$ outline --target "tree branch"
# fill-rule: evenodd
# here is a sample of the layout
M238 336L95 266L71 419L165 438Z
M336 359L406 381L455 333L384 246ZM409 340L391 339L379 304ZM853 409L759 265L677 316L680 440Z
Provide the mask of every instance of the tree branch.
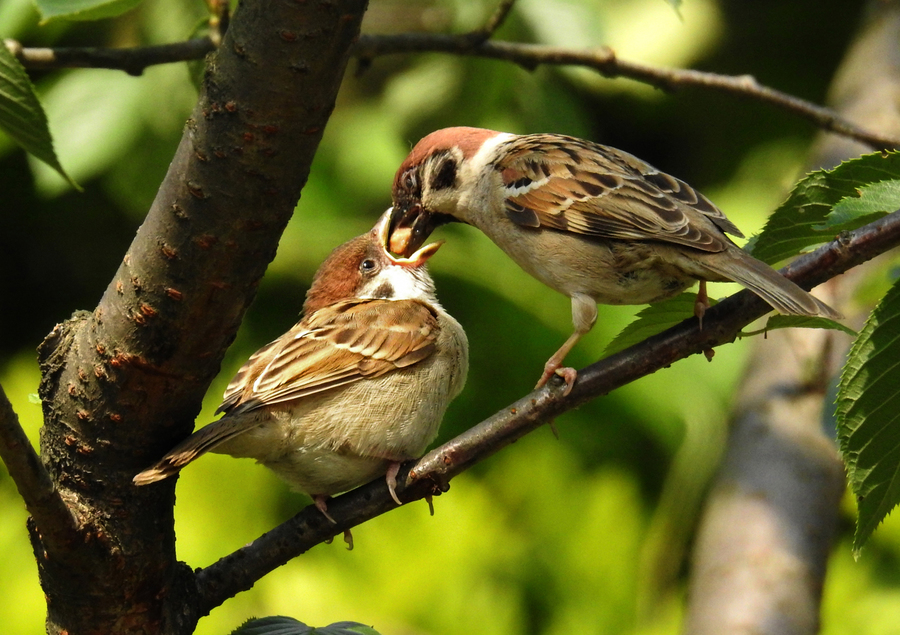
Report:
M361 34L351 53L366 67L376 57L398 54L436 52L501 60L514 63L528 70L533 70L542 65L575 66L592 69L608 78L628 78L671 92L687 87L701 87L769 104L805 119L821 129L856 140L875 149L891 149L900 147L900 138L865 129L842 117L835 111L761 84L751 75L731 76L694 70L661 67L620 59L610 47L581 50L535 44L490 40L495 31L502 25L516 0L503 0L484 27L468 33L454 35L411 33L392 35ZM24 48L15 40L5 40L5 44L26 68L37 70L67 67L105 68L140 75L147 66L200 59L217 47L212 38L198 38L184 42L155 46L116 49L98 48Z
M609 78L623 77L642 82L667 91L673 91L686 87L701 87L755 100L780 108L805 119L822 129L860 141L876 149L888 149L900 147L900 138L867 130L845 119L834 111L760 84L751 75L731 76L693 70L659 67L621 59L608 47L580 51L562 47L500 41L487 41L473 44L472 34L454 35L423 34L371 35L363 34L353 50L353 55L367 62L378 56L428 52L439 52L501 60L512 62L528 70L533 70L542 65L562 65L589 68Z
M44 424L41 434L41 459L61 496L77 514L85 539L67 554L54 550L38 532L31 532L41 584L48 601L47 632L56 633L160 632L174 635L193 632L196 625L195 575L175 558L174 484L135 488L132 477L190 432L204 398L293 212L334 104L366 6L366 0L278 3L244 0L231 21L221 46L210 56L198 99L156 198L96 309L78 314L57 328L39 347Z
M18 418L1 385L0 387L0 456L25 503L26 507L45 543L52 549L63 551L70 549L72 545L82 541L82 537L78 529L76 520L57 491L48 473L19 423Z
M100 68L124 71L130 75L139 76L149 66L177 62L197 60L216 49L214 41L209 36L175 43L153 46L125 48L81 47L63 48L25 48L19 42L10 39L4 40L5 45L19 60L25 68L32 70L44 70L62 68Z
M772 309L750 291L742 291L717 304L706 313L702 332L694 319L689 319L662 333L594 364L581 371L570 395L564 398L560 380L531 393L428 454L398 476L398 495L407 502L446 491L452 478L563 413L689 356L734 340L746 325ZM244 547L197 572L196 578L202 614L206 614L230 597L250 588L260 578L321 542L395 508L383 478L329 501L329 512L337 523L329 523L313 505ZM812 253L800 257L782 271L788 277L808 289L900 244L900 210L855 231L846 233Z

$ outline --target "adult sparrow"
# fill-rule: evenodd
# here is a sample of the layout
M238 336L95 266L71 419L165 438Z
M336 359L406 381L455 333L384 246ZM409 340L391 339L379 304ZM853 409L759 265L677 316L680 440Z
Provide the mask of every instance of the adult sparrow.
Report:
M154 465L134 477L135 484L144 485L167 478L207 451L252 458L268 467L295 488L310 495L321 512L333 522L327 510L327 498L384 475L396 504L401 504L395 490L399 462L419 456L434 439L447 406L464 386L468 365L468 343L463 329L440 305L425 264L442 243L427 244L405 259L392 257L386 249L389 215L386 211L373 230L336 248L320 267L307 294L302 319L285 334L256 352L229 383L218 411L226 416L188 436Z
M575 370L561 367L565 356L596 321L598 304L645 304L669 298L700 281L695 312L700 321L708 305L705 281L736 281L751 290L781 313L839 318L837 312L734 244L725 234L743 235L707 198L687 184L622 151L585 140L556 134L517 135L478 128L456 127L434 131L417 143L397 171L393 185L394 210L391 223L390 250L403 255L417 249L437 226L456 220L478 227L530 275L571 298L574 332L546 364L538 386L543 385L555 371L565 378L569 392L576 376Z

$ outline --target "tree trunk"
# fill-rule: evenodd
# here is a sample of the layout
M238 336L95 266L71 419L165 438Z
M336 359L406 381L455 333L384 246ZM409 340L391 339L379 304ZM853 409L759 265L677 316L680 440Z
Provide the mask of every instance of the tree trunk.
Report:
M56 328L40 347L44 425L41 434L41 456L60 494L74 516L79 540L50 540L52 527L29 527L48 604L47 630L51 633L191 633L198 619L194 573L175 557L173 515L175 478L150 487L135 488L131 478L191 431L203 397L242 319L300 194L335 99L366 5L365 0L279 2L243 1L219 50L210 56L200 97L158 195L114 278L93 313L79 313Z

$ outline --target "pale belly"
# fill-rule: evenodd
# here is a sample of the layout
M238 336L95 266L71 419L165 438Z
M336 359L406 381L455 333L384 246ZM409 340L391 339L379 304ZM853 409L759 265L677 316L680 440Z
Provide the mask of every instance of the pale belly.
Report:
M675 296L691 286L699 279L717 279L713 275L683 257L678 249L662 244L647 242L633 242L587 239L551 230L534 230L520 229L515 234L503 233L515 239L490 236L522 269L548 286L568 296L577 293L588 295L600 304L626 305L652 303Z

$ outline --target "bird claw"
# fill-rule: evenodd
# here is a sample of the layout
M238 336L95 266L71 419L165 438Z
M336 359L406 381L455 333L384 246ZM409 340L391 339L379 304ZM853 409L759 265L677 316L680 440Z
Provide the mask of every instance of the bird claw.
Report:
M577 377L577 370L570 367L564 367L552 360L546 363L544 371L536 385L535 389L543 387L553 375L557 375L565 381L567 386L564 395L568 395L572 388Z
M323 495L314 495L313 498L314 503L317 508L332 524L337 524L333 517L328 513L327 508L327 503L328 497Z
M386 480L389 491L394 501L400 506L403 504L400 500L395 490L397 482L396 477L399 471L400 466L400 462L392 462L388 468L386 475Z
M566 386L562 396L568 396L572 389L577 378L577 370L570 367L564 367L557 365L552 365L549 361L545 366L544 372L535 387L535 389L543 387L552 376L556 375L564 379Z

